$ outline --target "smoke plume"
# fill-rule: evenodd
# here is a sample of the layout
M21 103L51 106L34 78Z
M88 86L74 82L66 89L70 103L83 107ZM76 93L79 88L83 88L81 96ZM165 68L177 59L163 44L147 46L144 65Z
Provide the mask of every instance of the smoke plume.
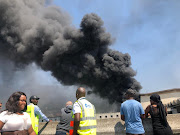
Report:
M85 15L82 20L79 29L77 29L72 26L70 16L58 7L52 6L46 6L44 0L0 0L0 55L12 61L18 67L22 69L29 64L34 63L46 71L51 71L52 75L63 85L79 85L91 88L93 93L98 95L103 98L108 99L110 103L122 101L122 96L127 89L131 88L139 91L141 88L140 84L134 78L136 72L131 67L131 58L129 54L124 54L120 52L109 49L109 47L113 42L111 35L107 32L103 26L103 22L99 16L93 13Z

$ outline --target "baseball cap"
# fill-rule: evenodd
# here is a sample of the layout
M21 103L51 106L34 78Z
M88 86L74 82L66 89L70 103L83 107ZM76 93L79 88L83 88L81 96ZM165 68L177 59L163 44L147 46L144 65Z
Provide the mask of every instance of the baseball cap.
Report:
M30 97L30 100L33 99L39 100L40 98L34 95Z

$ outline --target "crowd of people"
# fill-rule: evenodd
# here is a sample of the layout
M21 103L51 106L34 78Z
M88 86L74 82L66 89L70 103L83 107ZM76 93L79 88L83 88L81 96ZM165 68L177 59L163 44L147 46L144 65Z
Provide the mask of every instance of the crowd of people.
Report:
M37 105L40 98L34 95L29 98L30 105L27 105L27 98L25 93L19 91L12 94L9 98L5 105L5 110L0 113L0 130L2 135L38 135L38 131L39 119L43 119L47 122L51 122L53 120L50 120L45 116ZM77 89L76 94L77 101L73 104L70 100L66 103L66 107L61 110L61 117L60 121L57 126L57 128L56 135L85 135L83 134L90 135L96 135L96 121L95 108L93 104L92 104L85 98L86 92L85 88L81 87ZM2 106L2 102L0 105Z
M38 131L39 119L43 119L47 122L52 122L42 112L38 106L39 97L34 95L29 98L30 105L27 105L27 97L25 93L21 92L14 92L9 98L5 105L5 110L0 113L0 130L2 135L38 135ZM154 135L174 135L167 121L167 109L162 103L159 95L155 94L150 96L150 103L144 111L140 102L136 101L134 98L136 94L136 90L128 89L125 94L126 100L122 103L120 108L121 118L125 123L126 131L126 135L145 135L145 131L142 122L144 118L151 116L152 122L153 131ZM73 104L72 101L67 101L65 107L61 109L61 113L60 120L56 128L56 135L96 135L96 111L94 105L86 99L86 91L84 87L79 87L76 91L76 97L77 101ZM0 110L3 104L0 103Z

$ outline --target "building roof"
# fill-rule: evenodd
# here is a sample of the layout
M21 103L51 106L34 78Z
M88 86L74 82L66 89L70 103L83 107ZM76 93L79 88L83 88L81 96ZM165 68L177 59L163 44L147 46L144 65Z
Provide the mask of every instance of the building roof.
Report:
M149 96L153 94L163 94L176 92L180 92L180 88L173 88L175 89L171 89L160 91L149 93L140 94L140 96Z

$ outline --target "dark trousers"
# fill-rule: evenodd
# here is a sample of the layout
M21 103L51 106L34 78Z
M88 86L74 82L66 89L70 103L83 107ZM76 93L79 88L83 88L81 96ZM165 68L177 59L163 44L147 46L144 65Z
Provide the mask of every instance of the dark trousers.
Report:
M54 135L68 135L68 133L61 131L56 131L56 134Z
M136 134L126 133L126 135L145 135L143 134Z
M61 131L56 131L56 134L54 135L69 135L69 133ZM80 134L75 134L78 135Z

